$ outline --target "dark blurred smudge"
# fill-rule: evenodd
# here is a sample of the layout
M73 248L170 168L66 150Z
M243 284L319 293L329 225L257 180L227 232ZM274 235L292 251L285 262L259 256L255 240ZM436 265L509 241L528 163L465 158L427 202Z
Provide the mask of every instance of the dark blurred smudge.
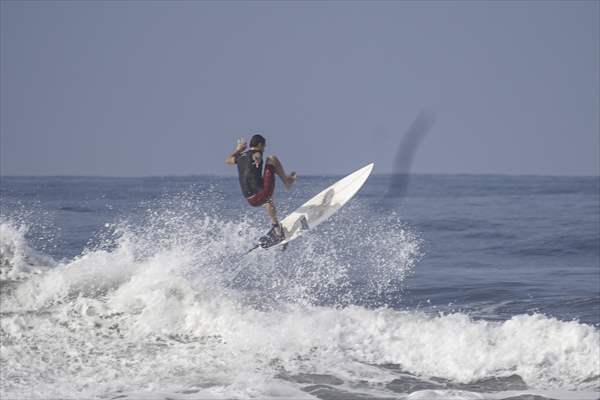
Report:
M424 138L431 129L435 120L435 116L433 112L429 111L421 111L405 133L397 149L392 168L392 173L389 185L386 192L382 198L384 204L390 205L393 198L397 203L406 195L410 179L410 171L417 151Z

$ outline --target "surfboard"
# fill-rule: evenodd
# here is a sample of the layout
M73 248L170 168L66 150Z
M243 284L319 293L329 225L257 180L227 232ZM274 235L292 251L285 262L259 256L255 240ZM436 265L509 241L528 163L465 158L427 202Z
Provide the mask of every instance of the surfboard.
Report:
M283 219L281 223L285 233L285 239L275 244L271 245L260 243L254 248L260 247L267 250L283 246L315 228L333 215L357 193L366 181L371 173L375 163L371 163L348 175L336 182L313 197Z

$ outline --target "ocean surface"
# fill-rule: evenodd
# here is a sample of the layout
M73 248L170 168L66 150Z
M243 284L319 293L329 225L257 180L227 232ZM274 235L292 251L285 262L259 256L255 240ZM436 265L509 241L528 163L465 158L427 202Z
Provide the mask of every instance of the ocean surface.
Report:
M57 177L0 177L0 399L349 399L525 399L600 399L600 177L562 177L450 175L413 175L405 196L384 195L394 176L373 175L359 194L327 222L290 244L286 251L259 251L242 255L270 226L264 209L249 207L241 196L236 177L199 176L143 178ZM278 181L276 204L282 217L339 178L334 176L300 177L297 186L287 193Z

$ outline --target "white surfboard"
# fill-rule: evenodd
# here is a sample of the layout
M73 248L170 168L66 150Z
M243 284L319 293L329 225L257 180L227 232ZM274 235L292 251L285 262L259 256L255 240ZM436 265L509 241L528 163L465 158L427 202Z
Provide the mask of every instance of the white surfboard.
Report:
M321 192L309 200L281 221L281 224L285 232L285 240L266 248L271 249L284 245L313 229L333 215L347 202L356 194L366 181L373 169L374 163L371 163L343 178Z

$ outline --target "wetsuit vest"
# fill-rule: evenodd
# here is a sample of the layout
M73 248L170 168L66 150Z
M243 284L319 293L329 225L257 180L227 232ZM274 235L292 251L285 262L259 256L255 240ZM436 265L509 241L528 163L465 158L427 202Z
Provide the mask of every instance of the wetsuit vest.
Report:
M250 149L236 156L235 160L238 168L239 179L240 185L243 195L247 198L261 191L263 187L262 169L263 167L262 152L259 166L257 167L252 158L253 153L257 152L257 150Z

